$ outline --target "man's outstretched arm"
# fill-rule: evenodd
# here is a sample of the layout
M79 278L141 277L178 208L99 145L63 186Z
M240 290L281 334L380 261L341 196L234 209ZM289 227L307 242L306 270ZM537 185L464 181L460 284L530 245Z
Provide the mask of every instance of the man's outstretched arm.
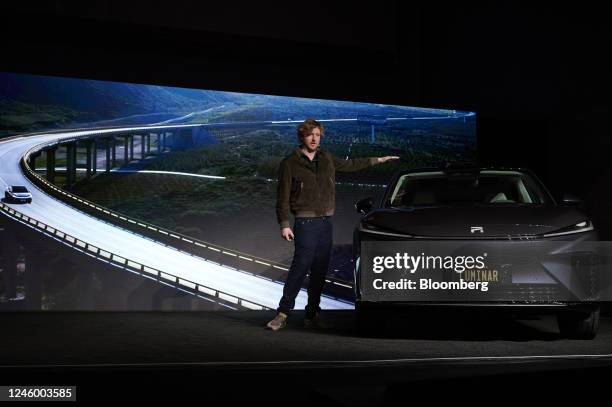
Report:
M356 171L367 168L371 166L391 160L399 159L399 157L397 156L373 157L352 159L343 160L333 155L332 156L334 166L337 171L347 172Z

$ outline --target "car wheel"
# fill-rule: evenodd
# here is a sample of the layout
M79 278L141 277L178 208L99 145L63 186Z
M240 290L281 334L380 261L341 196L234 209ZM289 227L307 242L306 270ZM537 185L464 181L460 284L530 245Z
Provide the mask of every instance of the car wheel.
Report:
M28 199L27 202L29 204L33 203L32 202L32 199Z
M355 308L355 320L358 333L365 336L378 336L385 330L386 321L383 310L378 310L378 313L375 309L357 301Z
M5 194L5 200L6 202L10 202L10 197L8 193L6 191Z
M590 312L569 312L556 314L560 333L565 337L576 339L593 339L597 334L599 326L600 312L600 307L598 306Z

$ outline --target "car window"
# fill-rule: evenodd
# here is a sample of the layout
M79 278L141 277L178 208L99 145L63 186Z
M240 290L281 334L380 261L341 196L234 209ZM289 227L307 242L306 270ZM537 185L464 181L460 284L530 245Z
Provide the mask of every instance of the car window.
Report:
M538 183L527 174L514 171L482 171L479 175L465 176L448 175L442 172L418 173L411 173L405 174L399 178L387 202L387 206L397 207L442 205L453 204L485 204L490 205L513 204L529 205L550 203L546 193Z
M26 188L22 186L13 186L12 189L13 192L21 193L28 192Z

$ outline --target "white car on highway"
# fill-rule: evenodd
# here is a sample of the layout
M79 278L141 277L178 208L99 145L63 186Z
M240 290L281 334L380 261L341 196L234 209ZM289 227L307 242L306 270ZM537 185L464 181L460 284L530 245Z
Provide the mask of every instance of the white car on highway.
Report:
M32 203L32 196L25 186L8 186L5 191L5 200L8 202L21 202Z

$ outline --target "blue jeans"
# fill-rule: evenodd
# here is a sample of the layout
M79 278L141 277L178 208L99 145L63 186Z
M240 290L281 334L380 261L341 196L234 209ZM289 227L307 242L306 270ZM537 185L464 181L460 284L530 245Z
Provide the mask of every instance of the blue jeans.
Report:
M280 301L278 311L288 315L295 305L295 299L300 290L308 271L311 271L309 280L308 293L308 303L306 307L306 318L312 318L320 309L320 299L330 261L333 242L333 231L331 217L304 218L296 218L293 231L295 248L293 260L287 276L283 291L283 295Z

